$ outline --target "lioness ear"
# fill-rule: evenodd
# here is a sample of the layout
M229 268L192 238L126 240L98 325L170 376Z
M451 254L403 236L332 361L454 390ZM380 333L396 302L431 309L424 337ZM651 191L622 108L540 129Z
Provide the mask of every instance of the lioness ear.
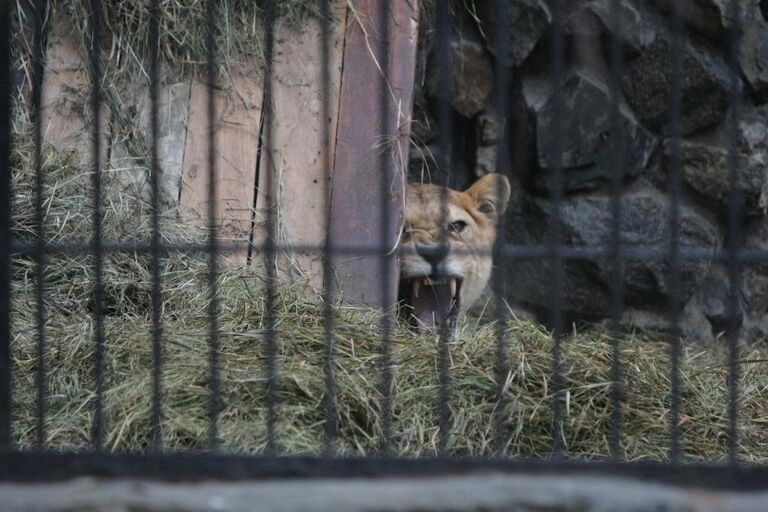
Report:
M491 173L477 180L466 192L475 200L478 210L494 220L505 210L511 194L511 188L508 179L503 175L496 173Z

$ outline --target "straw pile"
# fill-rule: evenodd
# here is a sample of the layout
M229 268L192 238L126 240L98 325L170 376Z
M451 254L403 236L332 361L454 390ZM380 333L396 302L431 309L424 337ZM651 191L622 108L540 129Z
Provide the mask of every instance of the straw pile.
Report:
M194 69L205 64L207 57L207 16L208 2L204 0L162 0L158 3L161 59L178 70L187 68ZM264 35L265 1L223 0L214 5L217 31L216 46L217 61L226 67L233 61L242 62L262 57ZM130 0L103 0L102 5L102 22L105 34L111 35L112 47L109 55L117 60L120 55L130 65L145 66L150 47L147 3ZM320 2L316 0L280 0L275 3L275 24L300 24L309 16L320 16L321 11ZM84 37L89 37L91 26L91 0L56 1L56 9L62 9L74 20Z
M46 279L47 306L47 443L53 450L80 449L88 447L94 402L92 260L88 257L57 255L50 258ZM142 451L150 444L151 362L150 270L147 257L131 254L109 254L105 270L107 297L106 338L106 437L109 450ZM203 449L207 444L209 387L206 267L204 258L176 253L163 261L164 362L163 367L163 446L170 450ZM266 441L264 397L264 316L263 279L251 270L230 267L221 273L221 383L223 406L220 425L221 444L229 451L255 453L263 449ZM322 308L298 285L281 291L277 312L278 358L278 442L281 453L316 453L323 448L323 343ZM335 371L338 397L339 447L344 453L374 453L381 434L380 409L381 399L378 318L374 312L340 307L335 316ZM525 321L511 321L506 327L510 373L506 376L508 455L548 455L551 444L551 338L540 327ZM564 444L570 456L595 457L608 455L611 341L604 329L570 335L563 343L564 394ZM494 411L496 407L495 350L496 326L469 320L459 330L451 347L451 408L453 412L450 449L458 454L490 454L492 449ZM627 335L622 346L626 384L623 438L628 459L665 459L670 415L669 347L639 335ZM395 368L394 430L397 452L408 455L434 454L437 441L437 344L434 335L416 335L398 325L392 349ZM719 459L725 455L727 415L725 350L718 346L687 345L683 349L683 431L686 453L694 459ZM20 446L29 446L34 440L36 351L34 286L36 267L32 257L17 256L14 261L14 337L15 435ZM90 173L76 167L73 156L45 151L47 233L52 240L88 240L91 232ZM764 399L768 382L768 351L760 346L743 349L741 389L741 454L750 461L768 460L768 402ZM148 208L139 200L110 189L106 174L105 238L144 240L149 238ZM34 227L32 158L29 133L20 128L13 157L16 194L14 231L20 239L33 240ZM173 237L185 237L183 229L173 229Z

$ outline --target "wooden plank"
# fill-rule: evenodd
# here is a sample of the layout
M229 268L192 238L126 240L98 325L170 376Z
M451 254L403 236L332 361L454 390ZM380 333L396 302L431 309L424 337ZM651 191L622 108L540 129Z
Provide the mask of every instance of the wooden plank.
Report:
M278 224L278 244L288 246L310 246L323 247L327 227L330 186L323 164L322 149L323 139L321 61L321 23L316 19L309 19L303 27L281 25L276 35L272 102L274 115L272 130L272 160L262 158L260 171L256 213L256 231L254 239L257 243L266 241L266 220L269 207L275 213ZM327 85L330 103L330 111L327 126L330 137L330 156L334 154L344 35L346 20L346 0L335 0L332 6L335 21L331 37L331 56L330 81ZM306 276L317 289L322 286L322 254L318 252L303 252L290 250L281 252L278 259L279 277L283 282ZM277 186L272 206L268 204L267 186L270 171Z
M233 75L231 80L215 93L216 117L214 121L216 137L217 197L215 214L219 228L219 236L222 241L248 241L250 237L258 150L258 143L263 91L260 80L244 75ZM191 85L187 134L185 146L179 206L180 217L184 223L208 226L208 126L208 88L206 84L196 82ZM246 262L247 252L229 255L232 261L238 263Z
M81 40L71 19L57 7L51 18L53 25L48 36L46 64L42 89L42 125L44 142L52 145L58 150L65 151L74 150L80 157L80 164L87 168L92 164L92 129L84 114L90 107L90 70L85 58L85 52L81 45ZM108 152L110 111L107 104L102 101L101 161L104 166Z
M403 216L404 172L406 164L415 67L418 23L417 0L396 0L391 2L390 20L380 20L378 0L358 0L350 12L346 30L344 59L330 221L333 239L336 243L380 247L394 248ZM334 260L335 275L340 291L346 300L378 307L394 304L396 299L397 259L394 252L388 262L393 284L390 288L390 296L384 296L381 287L381 256L337 256ZM384 84L378 63L384 62L383 55L379 55L381 27L384 21L389 22L390 74L386 90L390 124L385 133L381 133L381 92ZM397 158L386 168L388 188L383 191L379 155L382 143L392 141L396 136L400 151L391 151ZM382 193L386 194L391 216L390 229L382 241L383 210L380 206Z
M158 97L158 135L157 139L158 161L162 173L159 187L162 212L171 214L175 223L181 183L182 169L187 131L190 94L190 82L168 83L161 79ZM151 104L148 87L145 79L127 84L124 88L121 100L126 108L135 109L138 126L126 127L113 127L110 156L110 162L116 184L136 197L151 201L151 192L148 164L149 160L148 150L128 143L136 131L146 135L147 141L151 145Z

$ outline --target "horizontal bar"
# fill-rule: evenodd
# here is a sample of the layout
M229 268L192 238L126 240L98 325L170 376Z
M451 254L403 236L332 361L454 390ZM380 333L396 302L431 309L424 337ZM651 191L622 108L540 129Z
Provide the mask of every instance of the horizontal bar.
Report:
M516 459L449 457L425 457L414 459L391 457L273 457L213 454L209 452L155 455L133 454L118 454L8 452L0 454L0 482L43 482L58 481L87 476L102 478L137 478L167 481L240 480L306 478L383 478L411 476L434 476L484 472L523 473L535 475L575 474L620 477L705 489L753 491L768 490L768 467L741 465L736 467L717 464L673 464L657 462L616 463L606 460L579 461L567 460L556 462L544 459Z
M452 254L492 255L498 254L505 259L528 259L551 258L554 250L558 252L560 257L570 260L596 260L614 258L615 254L609 246L586 247L570 246L523 245L505 244L497 254L493 249L483 250L473 250L451 249ZM638 248L621 248L618 253L619 258L624 261L661 260L669 258L669 249L663 246ZM710 261L727 262L732 254L730 250L714 250L707 248L682 248L679 253L683 261ZM90 255L93 251L93 245L87 242L58 242L46 244L43 249L49 254ZM291 251L322 254L327 249L321 245L285 245L264 243L250 246L254 254L263 253L267 251ZM136 243L104 243L102 248L105 253L126 253L151 254L153 250L152 243L148 241ZM159 245L161 254L176 253L205 253L210 251L210 246L204 243L172 243ZM384 252L380 246L372 245L341 245L333 247L332 254L348 256L378 254ZM736 258L741 264L759 263L768 261L768 250L743 249L736 251ZM11 251L15 254L35 255L41 249L37 242L23 242L13 241ZM218 242L217 249L223 253L244 251L249 248L248 242ZM397 251L401 254L413 253L413 249L401 248Z

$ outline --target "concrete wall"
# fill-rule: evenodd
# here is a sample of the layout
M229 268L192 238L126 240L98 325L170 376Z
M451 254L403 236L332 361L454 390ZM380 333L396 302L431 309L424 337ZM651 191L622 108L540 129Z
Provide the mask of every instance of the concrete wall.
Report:
M246 510L342 512L347 511L428 511L605 512L611 511L654 512L755 512L768 510L768 491L751 493L717 492L699 489L689 489L617 478L483 474L460 477L364 480L289 480L240 483L167 484L142 481L102 481L82 479L65 483L38 485L0 485L0 512L125 511L187 511Z

